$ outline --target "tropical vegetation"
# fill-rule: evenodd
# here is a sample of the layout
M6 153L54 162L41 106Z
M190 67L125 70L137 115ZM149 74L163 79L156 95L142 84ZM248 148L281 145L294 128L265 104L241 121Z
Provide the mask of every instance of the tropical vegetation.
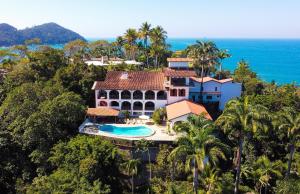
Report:
M149 23L145 23L138 30L129 28L124 35L117 38L114 42L100 41L89 43L79 40L68 43L63 50L40 45L34 51L24 44L0 51L0 76L0 192L5 193L154 193L281 193L287 194L300 193L300 154L299 150L300 110L300 88L294 84L279 85L262 81L246 61L240 61L235 71L231 73L223 70L220 66L224 58L229 57L227 51L221 50L212 42L198 42L184 51L171 53L166 42L166 32L160 27L152 27ZM242 83L243 87L242 97L229 102L225 109L215 121L209 121L201 116L191 116L188 120L175 126L174 130L184 135L172 144L160 144L143 140L131 145L133 149L119 149L116 142L97 137L78 134L78 127L84 119L87 106L94 107L94 95L90 88L95 80L104 80L107 70L136 70L140 67L128 65L121 65L104 67L88 66L83 62L83 58L104 56L144 61L144 71L156 71L167 65L165 57L172 56L193 57L192 66L200 76L210 75L216 78L232 76L234 80ZM159 124L165 121L165 109L158 109L152 117ZM157 153L154 161L152 153Z

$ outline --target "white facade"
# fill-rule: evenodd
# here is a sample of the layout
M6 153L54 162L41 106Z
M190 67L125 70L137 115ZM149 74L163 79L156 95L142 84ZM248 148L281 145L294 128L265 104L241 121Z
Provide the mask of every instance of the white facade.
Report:
M237 83L232 81L228 81L223 83L215 80L210 80L212 81L207 81L203 83L203 97L202 101L205 103L215 102L219 102L219 108L220 110L224 110L226 103L230 100L234 98L240 97L241 95L242 86L241 83ZM200 89L201 83L194 81L193 80L193 85L190 89L190 93L189 98L193 101L199 101L200 93Z
M188 68L189 66L189 62L185 61L180 61L182 62L178 61L180 62L176 61L169 61L168 64L169 67L172 68Z
M177 122L182 122L187 121L188 117L193 114L191 112L190 114L186 114L176 118L172 119L169 120L170 126L171 130Z
M99 90L95 90L96 107L108 107L116 109L123 111L129 111L133 116L146 115L151 115L157 108L165 107L168 102L166 97L168 96L167 91L161 90L162 91L154 90L101 90L102 94L106 93L106 95L101 95ZM111 94L118 94L119 95L113 95Z

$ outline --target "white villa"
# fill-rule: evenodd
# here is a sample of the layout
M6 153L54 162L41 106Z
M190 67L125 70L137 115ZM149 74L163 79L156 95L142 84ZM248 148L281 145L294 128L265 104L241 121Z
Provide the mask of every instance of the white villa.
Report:
M230 79L217 80L210 77L204 77L203 80L196 75L195 71L189 68L189 63L193 60L188 58L168 58L168 67L161 71L156 72L134 71L130 72L114 71L110 71L108 72L104 81L95 81L92 88L95 92L95 96L96 108L102 108L106 107L122 111L129 111L132 116L150 115L158 108L174 105L174 103L181 103L180 107L189 106L192 104L199 105L198 103L217 103L220 110L224 109L226 103L233 98L240 97L241 93L241 83L237 83ZM187 113L180 109L172 108L172 111L178 111L179 114L169 113L167 107L167 115L173 115L169 120L172 123L174 115L185 116ZM202 95L200 95L200 91L201 81L203 84ZM189 114L194 112L194 105L189 113ZM183 101L189 101L189 103L182 103ZM206 113L206 109L201 105L204 109Z
M103 57L99 58L92 58L88 60L83 61L88 65L100 66L117 65L123 64L130 65L140 65L144 64L142 62L138 62L134 60L125 60L118 58L112 58L108 59L108 57Z

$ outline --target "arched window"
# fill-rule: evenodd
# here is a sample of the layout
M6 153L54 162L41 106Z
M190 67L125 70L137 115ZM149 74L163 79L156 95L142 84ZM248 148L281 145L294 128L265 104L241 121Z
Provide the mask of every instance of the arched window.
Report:
M185 96L185 89L180 89L179 92L179 96Z
M122 102L121 109L122 110L131 110L131 103L127 101L123 101L125 102Z
M109 98L112 99L119 99L119 92L117 90L113 90L109 92Z
M143 99L143 93L139 90L137 90L133 92L133 99Z
M110 104L111 107L119 107L119 103L116 101L111 101Z
M133 106L133 110L142 110L143 108L143 104L141 102L137 101L138 102L134 102Z
M99 106L103 107L107 106L107 102L105 101L100 101L99 104Z
M99 90L98 95L98 99L107 99L107 92L104 90Z
M160 100L166 100L167 98L167 93L164 91L159 91L157 94L157 99Z
M145 110L154 110L155 108L155 104L152 102L146 102L145 105Z
M171 89L170 92L170 96L177 96L177 89Z
M130 91L126 90L125 90L121 92L121 99L131 99L131 95Z
M155 93L153 91L149 90L145 92L145 99L155 99Z

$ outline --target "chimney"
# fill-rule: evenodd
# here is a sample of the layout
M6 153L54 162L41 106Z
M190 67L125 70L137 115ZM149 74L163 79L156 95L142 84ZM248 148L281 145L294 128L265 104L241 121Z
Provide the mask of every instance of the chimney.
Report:
M128 79L128 72L123 72L121 76L121 79Z

